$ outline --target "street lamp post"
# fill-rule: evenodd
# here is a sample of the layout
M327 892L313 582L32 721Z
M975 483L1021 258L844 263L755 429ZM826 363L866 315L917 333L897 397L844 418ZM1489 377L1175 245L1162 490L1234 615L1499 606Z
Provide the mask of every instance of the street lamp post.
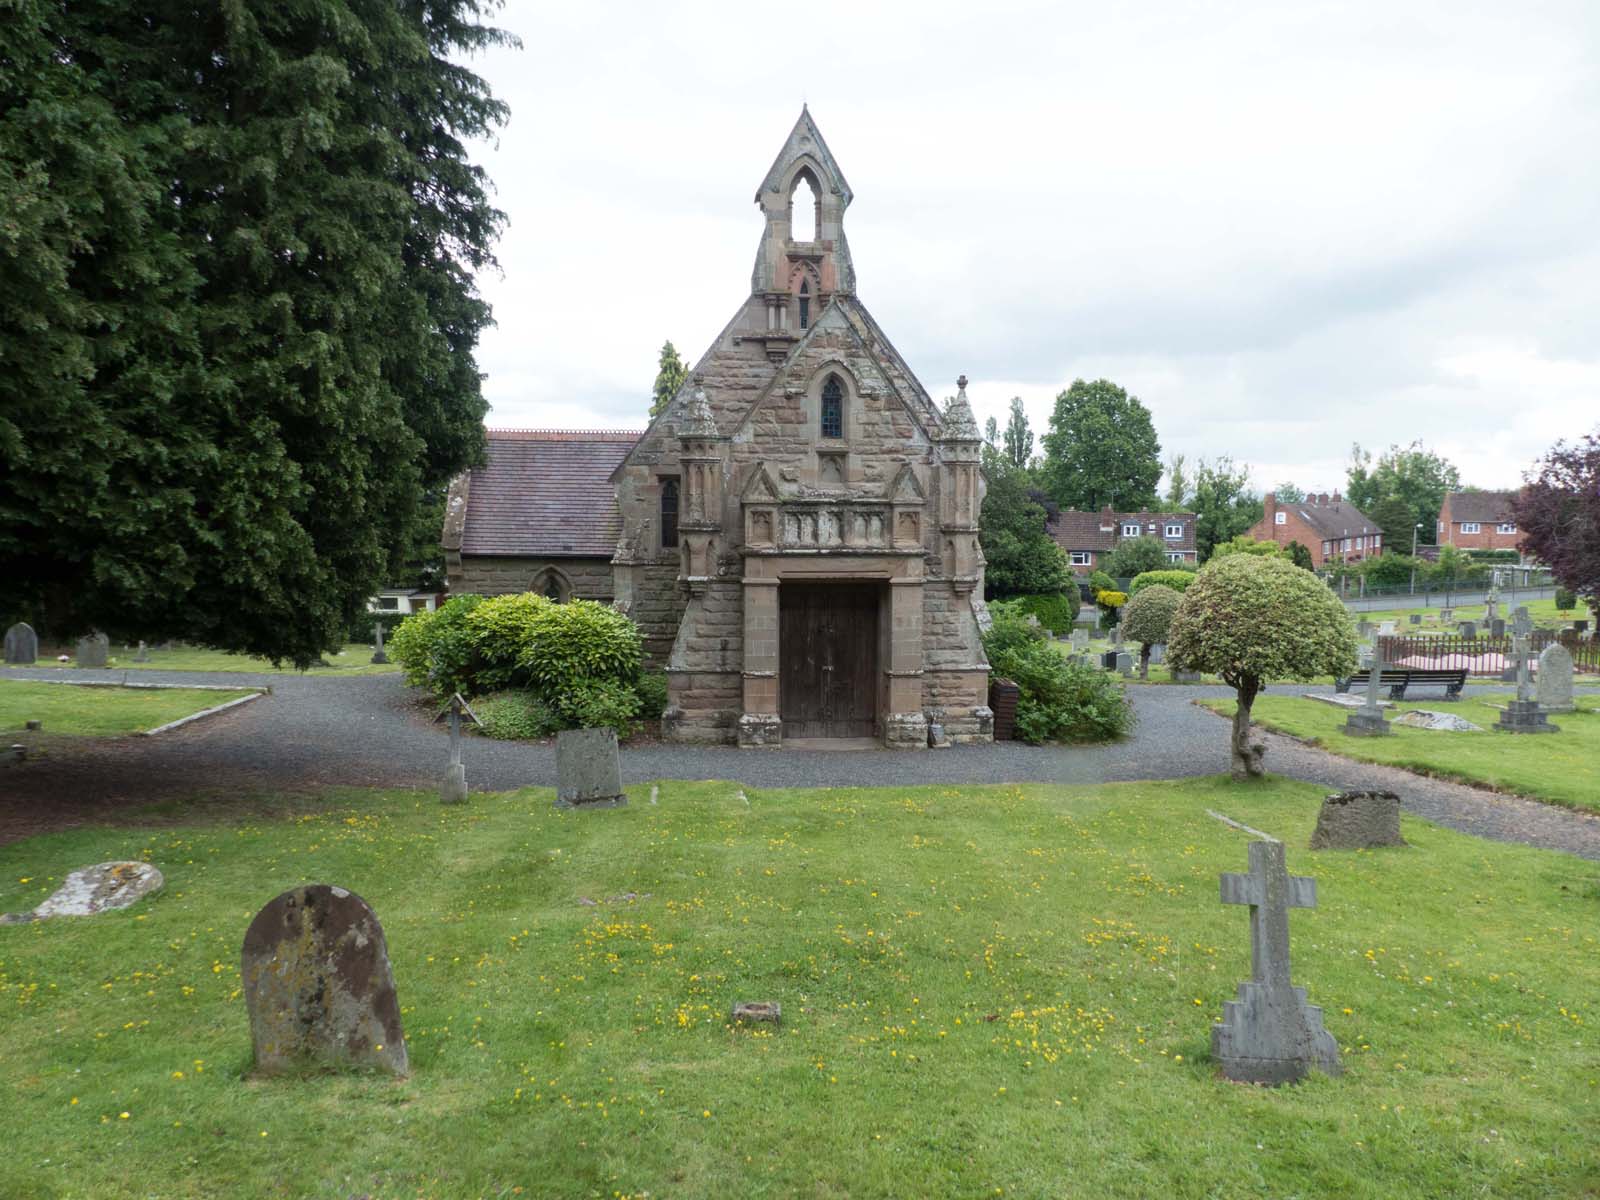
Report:
M1417 551L1418 537L1423 524L1415 523L1413 531L1413 544L1411 554L1412 562L1411 566L1410 587L1410 594L1414 595L1416 570L1415 561Z

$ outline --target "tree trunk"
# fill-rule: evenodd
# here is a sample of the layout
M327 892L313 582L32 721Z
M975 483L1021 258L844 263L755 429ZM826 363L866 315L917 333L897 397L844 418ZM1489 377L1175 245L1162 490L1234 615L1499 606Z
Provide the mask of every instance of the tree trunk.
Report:
M1151 651L1151 645L1148 643L1141 643L1140 660L1140 676L1141 680L1148 680L1148 669Z
M1260 689L1260 682L1251 678L1236 688L1237 705L1233 721L1231 748L1232 752L1231 775L1236 780L1244 780L1264 776L1262 762L1266 748L1263 742L1250 742L1250 721L1253 704Z

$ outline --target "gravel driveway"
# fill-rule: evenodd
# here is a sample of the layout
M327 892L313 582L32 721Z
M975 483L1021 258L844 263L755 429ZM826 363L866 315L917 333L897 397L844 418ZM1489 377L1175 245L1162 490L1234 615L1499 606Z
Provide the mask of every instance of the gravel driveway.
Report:
M336 786L433 787L440 781L447 754L447 737L396 674L348 678L140 671L138 682L268 685L273 693L245 707L159 737L106 739L87 744L41 744L42 754L18 766L0 768L0 844L49 829L105 819L124 807L210 794L225 799ZM1013 742L926 752L742 751L732 747L634 746L624 752L623 769L628 783L660 779L728 779L754 787L889 786L941 783L1059 782L1068 784L1177 778L1225 772L1230 767L1224 721L1190 702L1201 697L1232 696L1226 688L1151 686L1129 688L1139 720L1132 740L1108 746L1036 748ZM1400 793L1409 812L1470 834L1571 852L1600 862L1600 817L1345 759L1276 735L1267 735L1269 770L1330 788L1383 788ZM468 739L464 755L469 783L477 791L555 785L554 746ZM62 678L60 671L7 669L8 678ZM121 681L125 673L74 671L73 679ZM1306 689L1288 685L1272 690L1292 694Z

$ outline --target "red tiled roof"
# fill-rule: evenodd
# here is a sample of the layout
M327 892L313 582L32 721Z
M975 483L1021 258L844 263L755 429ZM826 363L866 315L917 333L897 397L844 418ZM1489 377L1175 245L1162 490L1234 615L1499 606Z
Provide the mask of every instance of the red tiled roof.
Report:
M536 556L612 556L622 528L609 477L641 434L636 430L487 430L487 464L471 471L461 554Z
M1517 493L1510 491L1449 492L1447 499L1452 522L1477 522L1481 524L1495 524L1514 521L1511 503Z
M1142 536L1155 536L1170 551L1194 552L1195 547L1195 513L1165 513L1145 511L1134 513L1083 512L1069 509L1060 511L1047 525L1048 532L1064 551L1089 551L1106 552L1115 548L1121 539L1121 527L1124 522L1139 522ZM1164 525L1169 522L1182 524L1184 532L1180 539L1166 539ZM1112 525L1111 529L1102 532L1102 523Z

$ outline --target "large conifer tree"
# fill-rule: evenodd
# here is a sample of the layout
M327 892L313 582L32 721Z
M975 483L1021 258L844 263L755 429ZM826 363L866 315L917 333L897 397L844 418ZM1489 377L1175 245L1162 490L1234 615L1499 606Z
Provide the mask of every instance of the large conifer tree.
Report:
M472 351L490 313L472 284L502 222L461 142L502 122L506 110L451 56L505 39L481 23L478 0L310 0L297 4L190 6L159 0L51 4L20 0L0 56L0 506L0 619L24 618L63 636L98 628L120 637L169 637L307 662L329 646L410 549L420 506L481 453L484 404Z

